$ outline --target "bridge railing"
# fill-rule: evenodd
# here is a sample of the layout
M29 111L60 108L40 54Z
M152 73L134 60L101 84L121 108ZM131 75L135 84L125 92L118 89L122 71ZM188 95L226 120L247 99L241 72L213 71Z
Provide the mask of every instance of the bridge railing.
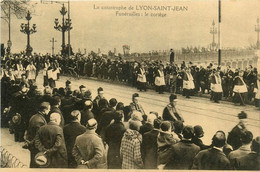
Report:
M8 150L4 148L1 146L0 145L1 149L1 168L29 168L17 158L9 152L8 151Z

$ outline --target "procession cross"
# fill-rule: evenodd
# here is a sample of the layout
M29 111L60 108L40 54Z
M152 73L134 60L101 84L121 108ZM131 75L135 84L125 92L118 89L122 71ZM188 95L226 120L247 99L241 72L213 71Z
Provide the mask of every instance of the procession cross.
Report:
M213 51L215 46L216 46L215 39L215 34L217 34L217 28L216 30L214 19L212 25L212 26L210 30L210 34L214 35L213 36L212 47Z
M49 41L52 43L52 55L54 55L54 46L55 42L57 42L57 40L55 40L53 37L52 40Z

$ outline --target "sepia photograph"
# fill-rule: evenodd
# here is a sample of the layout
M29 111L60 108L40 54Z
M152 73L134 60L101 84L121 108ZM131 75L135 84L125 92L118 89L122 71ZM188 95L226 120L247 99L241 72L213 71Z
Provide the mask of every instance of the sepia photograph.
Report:
M112 170L233 170L260 170L260 5L260 0L164 0L160 1L122 0L1 0L1 136L1 170L59 170L98 169L103 171Z

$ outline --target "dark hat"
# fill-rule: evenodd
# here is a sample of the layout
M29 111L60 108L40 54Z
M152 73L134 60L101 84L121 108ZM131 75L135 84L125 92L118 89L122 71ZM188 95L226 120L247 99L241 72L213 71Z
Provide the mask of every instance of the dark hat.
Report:
M102 87L99 87L97 90L98 92L103 91L104 91Z
M200 136L200 135L204 134L203 128L199 125L195 125L197 126L194 126L194 132L196 136Z
M174 121L173 125L175 129L176 134L177 133L181 133L184 127L183 122L178 120L176 121Z
M114 119L118 121L120 121L123 117L124 112L121 110L119 110L115 112L114 115Z
M92 118L88 120L86 126L87 128L91 130L92 129L94 129L97 125L97 121L93 118Z
M71 81L67 80L66 82L66 86L70 85L71 83Z
M171 123L168 121L163 121L160 126L160 129L163 131L168 131L171 126Z
M184 138L187 139L191 139L192 138L194 134L194 130L192 126L186 125L188 126L185 126L182 132Z
M247 118L247 114L243 111L242 111L238 114L238 118L241 119L246 119Z
M82 84L79 88L81 89L82 88L87 88L83 85Z
M87 90L84 94L84 99L92 99L92 94L90 90Z
M17 125L19 125L21 122L21 115L18 113L16 113L12 118L12 122Z
M177 99L177 95L173 94L171 94L169 98L171 101Z
M162 122L160 119L155 119L153 123L154 127L154 128L159 129Z
M50 105L50 103L48 102L42 102L40 105L40 110L48 109Z
M134 93L132 96L132 98L139 97L139 94L138 93Z
M38 152L40 153L37 153L34 159L36 164L40 166L41 167L48 167L50 165L50 161L48 157L42 152Z

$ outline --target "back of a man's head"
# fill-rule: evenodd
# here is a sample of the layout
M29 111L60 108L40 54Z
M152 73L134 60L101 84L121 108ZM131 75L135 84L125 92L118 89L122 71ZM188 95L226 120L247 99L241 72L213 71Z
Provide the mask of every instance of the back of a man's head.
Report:
M184 126L182 121L176 120L178 121L174 121L173 126L174 124L174 129L175 133L179 133L177 134L182 133Z
M259 154L260 152L260 137L259 136L257 137L254 139L253 139L251 147L251 150Z
M110 108L111 107L115 107L117 104L117 100L115 98L111 98L109 101Z
M133 120L143 121L142 113L138 111L134 110L133 111L131 117L132 121Z
M60 125L61 119L61 117L59 113L52 113L50 116L50 121L53 122L54 122L58 125Z
M129 127L132 131L133 130L139 131L141 126L142 126L142 122L138 120L134 120L130 119L129 122Z
M213 136L212 141L212 145L219 148L223 147L226 143L226 137L224 132L222 131L217 131L215 135Z
M246 131L242 133L241 138L242 144L248 144L253 140L253 136L252 132L248 131Z
M54 96L52 100L52 106L60 105L61 101L61 98L58 96Z
M158 118L154 115L156 114L149 114L147 117L147 122L151 124L153 124L155 119L156 119Z
M82 119L81 118L81 112L78 110L73 110L71 113L71 120L73 121Z
M93 104L91 100L87 100L84 102L85 108L86 109L91 109Z
M48 102L43 102L40 104L39 111L43 112L42 111L46 110L50 107L50 103Z
M189 126L185 126L182 132L184 138L187 139L191 139L194 135L194 131L193 127L188 125Z
M101 99L98 103L98 104L100 108L104 108L108 107L108 101L105 99Z
M93 118L92 118L88 120L86 126L87 129L90 130L96 130L97 128L97 124L98 126L97 121Z
M159 129L161 124L161 120L159 119L155 119L153 123L153 125L155 129Z

